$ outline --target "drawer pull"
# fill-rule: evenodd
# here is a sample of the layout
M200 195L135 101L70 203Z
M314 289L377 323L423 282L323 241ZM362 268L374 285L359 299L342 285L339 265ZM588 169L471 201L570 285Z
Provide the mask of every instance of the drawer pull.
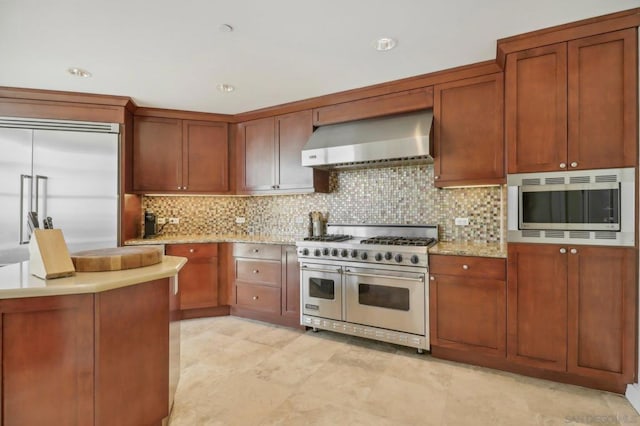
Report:
M469 268L469 266L465 264L461 267L465 270L468 270Z
M578 250L574 248L573 247L570 251L571 254L577 254L578 252Z
M258 274L259 272L260 271L256 269L252 271L254 274Z
M430 280L433 281L435 280L435 277L434 276L430 276Z
M559 251L561 254L565 254L567 250L564 248L560 248Z
M254 252L252 253L258 253L259 251L260 250L256 248L256 249L251 250Z
M192 248L190 249L189 250L190 253L194 253L196 251Z
M252 299L254 300L258 300L259 298L259 296L253 296Z

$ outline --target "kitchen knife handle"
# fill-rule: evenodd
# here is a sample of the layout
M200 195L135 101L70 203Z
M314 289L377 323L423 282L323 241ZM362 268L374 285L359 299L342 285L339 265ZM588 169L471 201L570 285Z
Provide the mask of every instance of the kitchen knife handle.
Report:
M29 243L30 233L25 240L24 229L24 224L25 212L24 203L25 181L29 179L29 183L28 187L30 192L31 189L32 176L22 174L20 180L20 229L19 244L25 244ZM31 196L29 196L28 200L31 200Z

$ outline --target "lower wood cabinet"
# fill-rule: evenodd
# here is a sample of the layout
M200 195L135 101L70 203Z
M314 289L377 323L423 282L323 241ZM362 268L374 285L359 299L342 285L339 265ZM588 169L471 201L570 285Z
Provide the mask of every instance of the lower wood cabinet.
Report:
M429 259L430 267L429 307L430 341L432 346L480 352L486 354L504 357L506 345L506 266L504 259L460 256L431 255Z
M200 316L228 315L228 308L211 310L225 304L225 299L221 297L218 260L218 243L200 243L196 244L172 244L166 246L165 251L167 255L186 257L188 261L179 273L180 300L179 305L184 318Z
M299 271L295 246L270 244L233 243L233 281L231 314L289 326L299 326Z
M564 372L586 380L586 384L623 392L625 385L635 381L637 298L637 250L630 248L535 244L510 244L508 250L508 359L523 365Z

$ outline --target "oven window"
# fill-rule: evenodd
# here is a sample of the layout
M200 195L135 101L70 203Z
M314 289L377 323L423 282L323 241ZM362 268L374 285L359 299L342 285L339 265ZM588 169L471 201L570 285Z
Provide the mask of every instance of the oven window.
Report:
M544 191L538 192L522 192L522 218L524 223L590 224L618 224L620 220L619 201L619 189L598 189L593 190Z
M333 300L335 297L334 285L334 281L326 279L311 277L309 280L309 294L311 297L325 299Z
M364 305L373 306L405 311L409 311L410 307L410 293L408 288L401 288L378 285L364 284L359 284L359 304Z

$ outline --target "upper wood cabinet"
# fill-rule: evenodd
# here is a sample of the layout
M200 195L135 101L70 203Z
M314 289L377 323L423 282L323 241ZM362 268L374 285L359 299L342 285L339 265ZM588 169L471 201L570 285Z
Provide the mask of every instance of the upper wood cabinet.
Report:
M503 74L499 73L442 84L436 85L434 91L434 180L436 187L471 184L498 184L504 182L503 95Z
M509 173L636 166L637 162L638 81L637 76L637 30L632 28L513 53L507 56L505 92L505 126Z
M133 190L137 192L169 192L220 193L229 191L228 166L228 123L173 119L169 118L143 116L134 118L133 167Z
M375 117L419 110L429 108L433 106L433 86L421 88L378 96L316 108L313 111L313 125L318 126Z
M305 110L288 114L245 122L238 125L237 138L237 166L238 192L245 193L279 193L328 192L328 172L301 166L301 151L308 140L313 130L310 110Z

